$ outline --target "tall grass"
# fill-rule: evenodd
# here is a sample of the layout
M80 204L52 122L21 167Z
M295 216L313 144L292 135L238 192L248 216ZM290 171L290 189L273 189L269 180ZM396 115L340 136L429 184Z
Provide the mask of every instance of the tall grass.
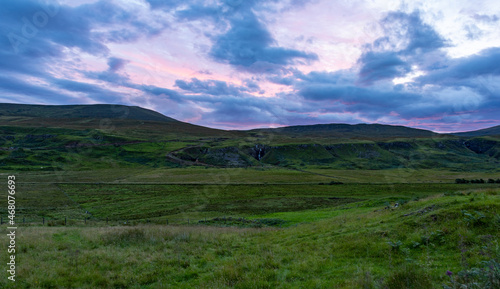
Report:
M446 271L454 272L454 282L464 282L458 277L460 272L484 267L482 262L498 262L498 230L497 218L500 207L498 190L487 193L474 191L470 194L446 196L442 194L429 198L412 201L397 207L380 204L372 208L352 207L344 209L343 213L310 223L286 228L233 228L229 227L148 225L104 227L21 227L18 231L18 276L15 284L9 284L5 278L0 279L0 286L7 288L238 288L440 288L452 285ZM471 224L462 210L484 214L481 223ZM1 260L7 259L5 250L0 250Z

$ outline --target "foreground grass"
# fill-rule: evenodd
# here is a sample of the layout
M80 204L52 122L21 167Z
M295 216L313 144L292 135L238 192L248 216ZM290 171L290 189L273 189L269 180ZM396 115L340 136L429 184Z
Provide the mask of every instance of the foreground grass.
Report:
M447 270L453 272L452 279L463 269L482 266L480 262L499 257L500 189L491 188L435 194L399 205L374 203L358 207L354 206L346 207L311 223L282 229L274 228L259 229L223 228L203 226L168 226L152 225L109 227L27 227L18 229L17 280L15 284L8 284L6 276L0 280L0 287L5 288L275 288L442 288L443 284L453 285L450 277L446 275ZM305 212L280 212L282 218L296 218ZM328 209L308 210L309 214L326 214ZM7 260L6 250L0 250L0 260Z

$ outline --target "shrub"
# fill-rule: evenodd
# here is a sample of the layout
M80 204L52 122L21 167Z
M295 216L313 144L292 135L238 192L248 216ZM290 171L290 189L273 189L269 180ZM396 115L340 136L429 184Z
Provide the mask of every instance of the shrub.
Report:
M452 272L448 271L446 274L450 276L450 280L444 287L445 289L460 288L471 288L492 289L496 289L500 288L500 265L497 260L493 259L491 260L482 262L483 266L482 268L474 268L463 270L457 273L455 277Z
M484 220L486 217L483 213L476 211L474 211L474 214L469 212L465 210L462 210L462 214L464 215L464 219L467 224L467 225L478 226L484 224Z
M395 242L389 241L386 243L389 244L392 248L392 250L397 251L398 251L402 244L402 242L398 240L398 241Z

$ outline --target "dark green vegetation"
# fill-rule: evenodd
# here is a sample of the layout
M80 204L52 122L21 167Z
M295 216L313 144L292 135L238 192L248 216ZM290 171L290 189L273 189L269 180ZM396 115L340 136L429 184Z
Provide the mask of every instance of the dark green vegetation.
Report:
M129 117L104 113L112 106L96 106L90 111L77 106L67 113L52 107L32 107L22 112L0 106L0 176L16 175L16 214L19 227L17 239L17 282L11 285L6 278L0 278L0 288L415 288L499 288L500 184L488 181L499 179L500 137L492 135L471 137L444 135L408 128L377 125L333 125L296 127L273 130L221 131L179 122L139 108L129 108ZM0 206L0 215L6 220L7 206ZM0 260L8 260L7 251L1 249ZM455 183L457 179L483 182Z
M496 135L500 135L500 124L499 126L495 126L490 128L483 129L475 131L466 132L458 133L454 133L454 135L471 137L472 136L481 136Z
M0 168L7 170L83 170L104 168L165 167L183 167L196 165L211 167L282 167L292 169L365 169L372 170L402 168L421 169L443 168L455 171L498 171L500 162L500 138L494 136L464 137L437 134L429 131L397 126L377 125L353 125L337 124L291 127L245 131L224 131L206 128L177 121L150 110L134 107L103 105L81 106L37 106L0 104Z
M0 104L0 116L21 117L53 118L68 119L86 118L90 119L94 118L105 119L127 119L151 121L174 122L178 122L175 120L165 116L157 112L139 107L132 106L100 104L92 105L31 105L9 104Z

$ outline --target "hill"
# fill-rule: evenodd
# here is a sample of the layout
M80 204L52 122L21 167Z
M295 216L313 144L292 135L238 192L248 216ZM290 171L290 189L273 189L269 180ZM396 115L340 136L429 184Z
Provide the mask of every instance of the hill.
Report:
M370 170L402 168L423 169L444 168L457 171L498 171L500 160L500 139L493 137L466 137L438 134L430 131L399 126L375 124L334 124L295 126L272 129L259 129L247 131L227 131L208 128L178 121L156 112L138 107L99 105L44 106L37 105L0 104L0 169L9 170L89 170L101 168L185 167L190 166L221 167L278 167L296 170L313 169L366 169Z
M454 135L466 137L485 136L500 136L500 125L496 126L484 129L474 131L455 133L452 134Z
M378 138L401 138L434 137L440 135L431 131L401 126L386 125L378 124L358 124L354 125L346 124L319 124L315 125L308 125L292 126L270 129L258 129L250 131L252 132L260 132L275 133L285 135L307 137L330 137L353 138L361 138L365 139Z
M207 137L218 137L232 135L236 133L191 124L179 121L152 110L134 106L104 104L86 105L42 105L10 104L2 103L0 107L0 126L8 129L2 133L14 134L21 129L20 134L60 134L57 130L64 129L75 130L64 132L68 135L81 135L84 130L87 134L104 133L130 139L147 141L178 138L176 139Z
M113 119L128 119L150 121L174 122L178 121L155 111L135 106L116 105L108 104L80 105L34 105L18 104L2 103L0 106L0 116L27 117L60 118L68 119L77 118L97 118L102 119L106 118Z

